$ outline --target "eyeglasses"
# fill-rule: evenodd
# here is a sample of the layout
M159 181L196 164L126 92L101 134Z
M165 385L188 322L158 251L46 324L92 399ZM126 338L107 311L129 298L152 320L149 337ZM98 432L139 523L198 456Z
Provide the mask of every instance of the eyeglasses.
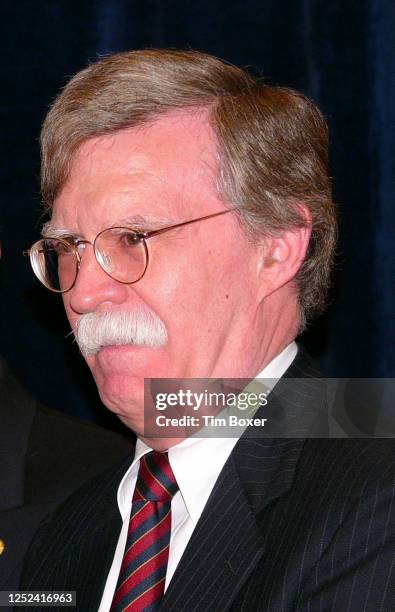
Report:
M149 265L149 255L147 240L152 237L183 226L216 217L238 209L233 208L148 232L139 232L127 227L112 227L102 230L96 237L93 242L87 240L70 237L60 238L44 237L33 244L31 248L22 254L29 257L34 272L39 281L51 291L58 293L64 293L72 289L76 281L81 264L83 251L88 244L92 245L96 260L105 273L118 282L125 284L132 284L138 282L144 275Z

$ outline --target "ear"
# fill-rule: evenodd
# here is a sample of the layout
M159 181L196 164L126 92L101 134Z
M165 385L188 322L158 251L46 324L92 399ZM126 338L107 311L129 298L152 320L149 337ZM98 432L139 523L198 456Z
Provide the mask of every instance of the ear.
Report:
M270 295L285 285L292 282L299 270L306 256L311 234L311 216L307 207L303 205L299 205L306 222L305 226L301 227L295 227L289 230L285 230L276 237L265 237L262 242L261 247L261 254L258 266L259 281L260 287L260 299L262 300Z

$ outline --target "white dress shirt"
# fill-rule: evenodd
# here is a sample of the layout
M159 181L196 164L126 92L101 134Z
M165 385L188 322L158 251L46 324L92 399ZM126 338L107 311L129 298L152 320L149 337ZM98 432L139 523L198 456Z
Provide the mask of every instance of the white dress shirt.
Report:
M239 438L189 437L168 450L168 458L179 488L171 502L171 530L169 554L165 586L166 590L205 506L220 472ZM111 606L120 570L126 543L133 495L137 479L140 458L152 450L138 438L133 462L125 474L118 488L117 501L123 524L119 537L111 568L109 572L98 612L108 612ZM297 343L292 342L255 377L269 379L272 386L276 383L274 379L281 378L294 359L297 353Z

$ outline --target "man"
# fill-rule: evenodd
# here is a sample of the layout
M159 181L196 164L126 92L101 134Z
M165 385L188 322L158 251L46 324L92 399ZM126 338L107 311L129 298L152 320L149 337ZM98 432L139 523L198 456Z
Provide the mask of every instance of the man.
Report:
M28 555L23 584L25 589L76 591L78 610L273 610L389 610L395 602L389 588L393 550L390 546L393 469L393 456L384 442L316 439L327 430L315 421L326 410L325 387L304 351L293 342L296 336L324 306L334 249L336 226L327 167L327 134L324 119L311 102L296 92L264 85L238 69L202 53L149 50L117 54L100 60L72 78L49 113L42 131L42 191L52 219L43 227L43 237L30 251L36 276L51 290L62 292L67 315L105 404L139 436L134 460L96 479L67 502L55 519L44 527ZM144 379L281 379L269 386L268 405L262 405L240 439L233 437L178 437L168 428L160 436L151 428L150 411L144 409ZM273 424L288 420L285 432L275 427L264 437L258 424L268 415Z
M4 359L0 357L0 405L1 413L0 448L0 590L12 590L18 587L23 558L34 534L42 520L51 513L78 487L93 476L130 455L132 447L125 439L100 428L45 408L39 405L25 392L11 372Z
M108 432L100 428L45 408L39 405L24 391L10 371L4 359L0 358L0 395L1 417L0 442L0 538L1 542L0 563L0 590L17 589L23 557L40 522L84 482L107 467L130 455L132 446L120 436Z

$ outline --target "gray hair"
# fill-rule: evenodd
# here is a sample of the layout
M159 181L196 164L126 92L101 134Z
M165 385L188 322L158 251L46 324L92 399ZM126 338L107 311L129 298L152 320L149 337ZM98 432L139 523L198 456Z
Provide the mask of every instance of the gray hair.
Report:
M287 229L306 226L307 222L301 208L302 204L308 208L312 222L312 232L307 255L296 277L300 307L300 328L324 309L331 276L336 238L336 217L328 169L328 139L326 123L321 113L309 99L292 89L269 86L242 70L209 55L195 51L155 50L151 49L119 53L102 58L74 76L56 99L45 120L41 135L42 159L42 193L45 206L49 210L68 178L74 153L82 143L90 138L153 122L161 115L176 109L206 109L211 126L216 136L219 159L217 186L222 199L239 208L242 221L252 239L278 234Z

